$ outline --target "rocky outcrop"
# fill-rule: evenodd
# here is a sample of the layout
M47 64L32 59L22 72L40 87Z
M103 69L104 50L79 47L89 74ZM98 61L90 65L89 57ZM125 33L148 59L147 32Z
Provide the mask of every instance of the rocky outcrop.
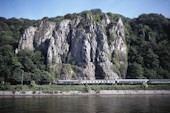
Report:
M127 65L127 48L125 38L124 27L121 18L119 18L115 25L111 24L111 20L109 18L107 14L103 14L102 18L101 23L94 20L94 16L91 14L86 14L86 16L77 16L74 20L65 19L59 22L42 21L38 27L30 27L26 29L20 40L18 48L19 50L27 48L31 50L40 50L47 53L46 59L47 61L47 65L50 66L60 64L69 64L77 66L82 70L77 72L78 78L85 79L116 79L125 76ZM68 79L73 79L71 78L65 77Z
M19 50L23 49L27 49L25 48L32 50L34 50L34 48L33 44L35 32L37 29L36 27L31 27L33 26L29 27L30 28L26 29L19 42L19 47L18 45L19 49Z

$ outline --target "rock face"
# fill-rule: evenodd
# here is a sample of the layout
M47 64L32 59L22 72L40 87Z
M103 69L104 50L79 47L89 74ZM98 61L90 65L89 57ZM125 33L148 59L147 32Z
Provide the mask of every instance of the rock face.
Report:
M124 26L120 17L117 21L115 25L112 24L107 14L103 14L101 23L94 20L93 16L90 14L86 14L86 17L78 16L74 20L65 19L59 22L42 21L38 27L30 27L26 29L20 40L18 48L19 50L27 48L31 50L40 50L47 53L46 59L48 67L49 66L60 64L60 65L69 64L80 67L82 70L77 74L79 78L84 79L115 79L119 78L124 77L126 72L127 66L127 48L125 39ZM69 79L68 77L65 78Z
M19 42L19 47L18 45L19 49L23 49L27 48L31 50L34 50L34 48L33 44L35 32L37 28L35 27L31 27L33 26L30 27L27 29L25 31Z

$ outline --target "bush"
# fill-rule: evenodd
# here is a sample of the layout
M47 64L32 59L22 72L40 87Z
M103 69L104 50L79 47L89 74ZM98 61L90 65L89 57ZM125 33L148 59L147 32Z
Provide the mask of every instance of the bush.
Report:
M87 85L85 85L83 89L84 92L87 93L92 89Z
M31 87L35 87L36 85L35 81L33 80L31 80L30 85Z
M11 87L13 90L18 91L24 91L29 90L29 87L26 85L18 85Z
M149 87L147 83L145 82L143 82L142 85L143 88L147 89Z
M110 67L112 71L116 73L120 76L121 75L119 69L116 69L118 68L114 65L110 65L112 66Z
M7 83L0 85L0 90L4 90L3 91L12 89L12 87L10 83Z

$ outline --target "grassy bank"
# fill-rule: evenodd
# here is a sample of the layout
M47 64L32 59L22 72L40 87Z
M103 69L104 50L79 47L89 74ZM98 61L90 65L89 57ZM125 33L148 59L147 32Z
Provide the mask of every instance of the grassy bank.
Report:
M147 86L143 85L37 85L33 86L23 85L0 85L0 90L5 91L42 91L46 92L59 91L71 91L75 90L77 91L88 92L90 90L98 91L103 90L170 90L170 85L151 85Z

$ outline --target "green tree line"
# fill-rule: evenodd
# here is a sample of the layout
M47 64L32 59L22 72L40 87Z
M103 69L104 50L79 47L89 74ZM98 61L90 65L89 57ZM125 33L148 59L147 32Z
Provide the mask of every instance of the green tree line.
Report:
M0 17L0 82L8 82L11 84L21 84L22 82L25 84L31 84L29 83L33 80L38 84L46 84L50 83L52 79L49 72L46 67L45 62L45 58L41 52L42 51L37 51L23 50L21 51L17 54L15 54L15 50L18 46L18 43L21 36L26 28L30 26L36 26L38 22L39 21L24 19L15 19L17 18L6 19L2 17Z
M128 61L129 65L128 67L127 78L149 78L153 79L158 78L165 79L170 78L170 20L162 15L156 14L143 14L138 17L139 18L133 19L129 22L130 28L128 31L130 32L130 38L128 38L129 51L128 52Z

